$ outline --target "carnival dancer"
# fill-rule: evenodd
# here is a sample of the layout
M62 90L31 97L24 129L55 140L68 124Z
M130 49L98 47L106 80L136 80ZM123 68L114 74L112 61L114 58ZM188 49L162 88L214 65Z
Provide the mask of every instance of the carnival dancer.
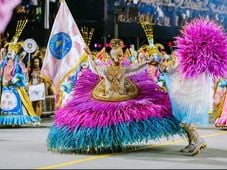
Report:
M193 155L198 154L202 148L206 148L207 144L204 140L198 133L195 126L208 126L208 114L213 102L213 78L222 77L226 73L227 65L227 41L226 36L222 28L215 23L207 20L200 19L196 19L186 25L185 25L182 31L182 35L177 37L176 42L177 46L176 55L176 61L174 65L165 66L164 70L166 71L165 78L169 95L171 100L172 112L181 123L181 125L187 133L188 140L189 144L184 148L179 151L183 152L187 152Z
M34 111L31 103L27 94L25 90L26 80L26 69L23 63L19 57L20 51L22 48L22 43L18 41L17 34L13 39L13 41L7 44L8 48L8 52L4 58L1 62L1 84L2 88L1 93L1 104L0 121L0 125L15 125L34 124L39 123L39 118Z
M123 42L118 39L111 39L111 46L112 48L110 52L112 63L108 65L96 65L92 58L91 53L87 48L86 51L88 53L90 66L92 71L88 70L82 73L75 86L73 92L71 99L66 103L64 107L56 111L53 125L50 130L47 141L49 150L62 152L91 153L110 152L121 151L130 145L137 144L143 144L148 142L148 140L157 140L163 137L170 137L176 134L182 134L183 131L178 122L171 113L170 102L167 93L162 90L154 81L150 79L148 74L140 71L148 68L148 64L155 64L150 60L137 65L133 65L125 66L121 64L121 60L123 53L121 46Z

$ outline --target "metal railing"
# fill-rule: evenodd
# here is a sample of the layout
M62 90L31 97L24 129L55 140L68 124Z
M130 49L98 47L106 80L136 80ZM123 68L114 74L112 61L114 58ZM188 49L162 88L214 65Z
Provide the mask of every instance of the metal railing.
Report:
M45 101L44 99L42 106L43 104L43 110L42 115L50 115L54 114L55 103L54 96L55 95L48 95L47 97L46 95Z

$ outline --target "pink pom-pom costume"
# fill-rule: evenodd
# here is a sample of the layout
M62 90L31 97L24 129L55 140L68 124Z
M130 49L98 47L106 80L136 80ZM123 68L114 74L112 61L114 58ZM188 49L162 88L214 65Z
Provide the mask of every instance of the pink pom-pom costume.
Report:
M166 75L166 83L171 102L172 109L173 113L182 124L182 127L186 130L189 141L189 145L181 150L183 152L188 152L194 155L198 154L202 148L206 147L206 143L199 135L196 130L195 125L200 126L208 126L208 113L212 107L213 101L213 79L224 76L227 71L227 43L226 34L221 26L220 26L214 22L203 19L196 19L191 22L186 24L183 28L180 36L176 37L176 41L177 47L176 54L178 61L178 66L173 66L174 69L166 68L170 70Z

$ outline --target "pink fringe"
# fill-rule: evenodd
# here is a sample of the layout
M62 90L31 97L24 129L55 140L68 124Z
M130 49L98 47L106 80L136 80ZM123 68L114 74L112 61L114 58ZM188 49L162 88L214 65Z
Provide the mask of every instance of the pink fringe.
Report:
M224 77L227 72L227 37L225 32L223 28L214 22L203 19L196 19L191 22L185 25L181 32L183 35L176 37L176 41L178 49L177 54L179 58L180 66L180 70L186 78L189 77L195 77L204 72L211 74L215 77L219 76Z
M95 100L91 95L92 90L99 81L98 76L87 70L83 74L77 82L76 86L73 92L71 100L66 104L64 108L57 110L55 116L55 125L60 126L67 126L73 129L78 126L85 127L95 127L112 126L110 125L126 122L145 120L152 117L160 118L165 117L170 117L172 116L169 98L166 92L161 91L161 88L151 80L147 78L147 74L148 73L144 72L132 77L133 80L139 89L140 91L139 95L135 98L130 100L118 102L107 102Z

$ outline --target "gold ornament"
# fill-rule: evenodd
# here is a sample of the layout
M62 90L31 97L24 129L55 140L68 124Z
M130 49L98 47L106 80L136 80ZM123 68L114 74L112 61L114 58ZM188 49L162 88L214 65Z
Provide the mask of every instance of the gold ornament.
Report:
M124 81L124 85L121 85L121 82L123 78L123 70L122 66L116 66L112 65L107 68L106 77L110 85L109 84L108 90L106 87L105 80L101 80L96 86L93 91L92 94L95 99L105 101L112 101L112 102L128 100L134 98L138 95L138 89L129 79L125 78Z
M148 22L149 21L145 21L141 19L140 18L140 23L145 33L147 39L150 46L151 47L153 47L154 44L152 43L154 43L153 36L154 38L153 33L152 23Z
M13 35L19 38L28 21L29 20L19 20L17 23L15 35Z
M8 51L12 51L15 52L16 55L22 47L23 46L23 42L18 42L20 36L28 21L29 20L19 20L17 23L15 34L12 39L9 43L6 43L4 47L7 47L8 45Z
M93 36L94 30L94 28L91 28L90 31L88 27L82 27L81 29L81 33L84 40L88 47L90 44Z

